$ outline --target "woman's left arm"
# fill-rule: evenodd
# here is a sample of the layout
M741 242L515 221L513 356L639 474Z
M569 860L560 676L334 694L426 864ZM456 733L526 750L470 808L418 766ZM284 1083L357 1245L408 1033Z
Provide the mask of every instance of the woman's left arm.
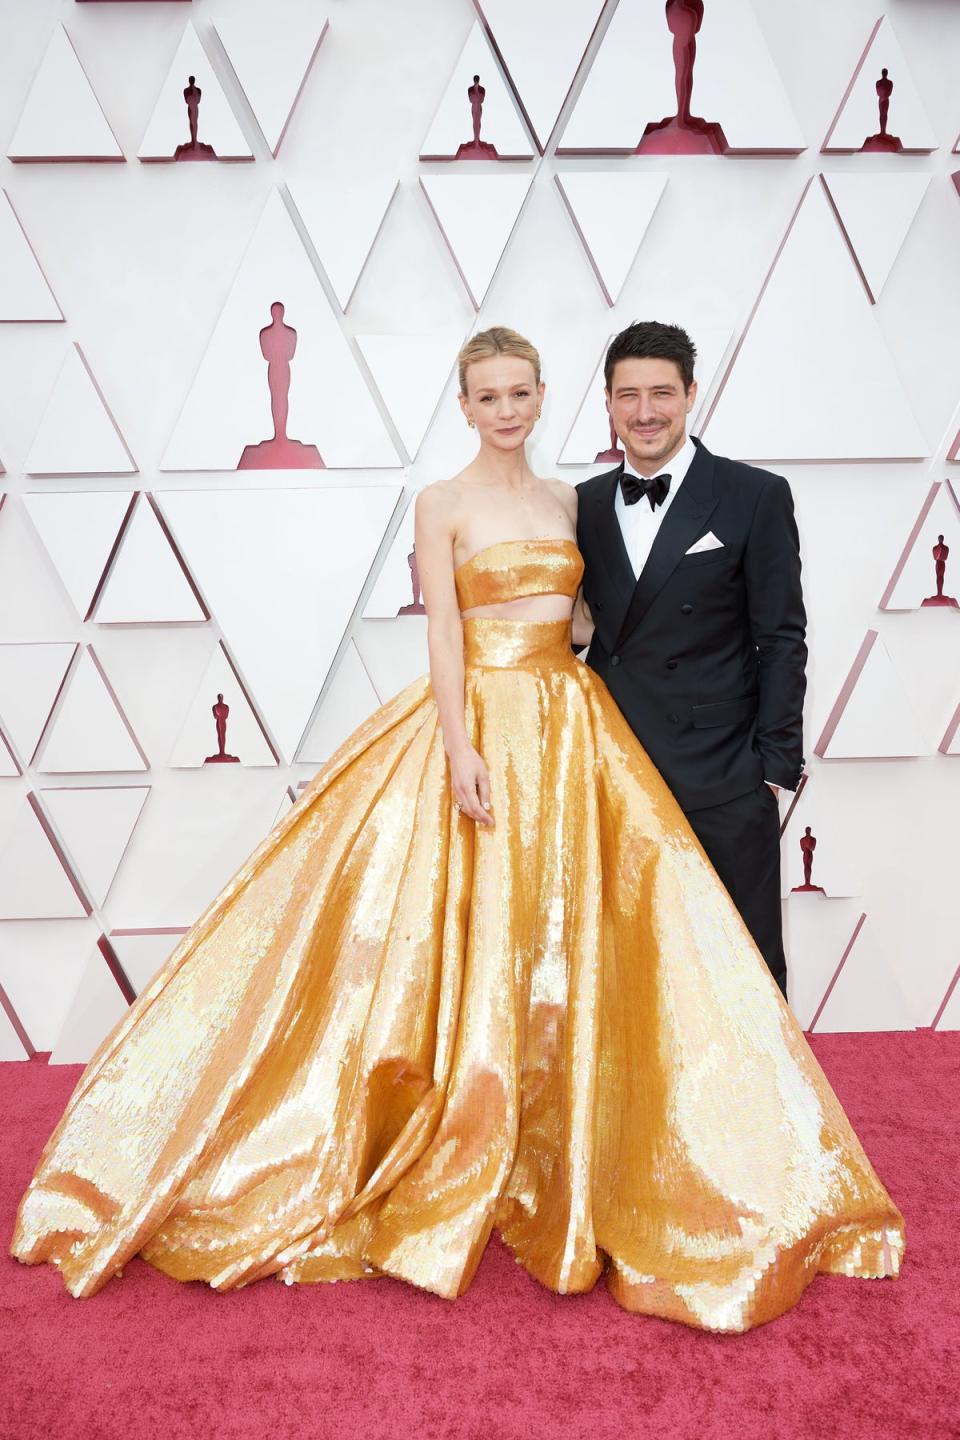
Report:
M582 584L578 589L571 617L572 621L571 644L576 651L590 645L595 626L583 596ZM576 488L560 481L562 488L559 495L576 534L577 526L579 497Z
M572 642L575 649L580 649L590 644L595 627L584 599L582 585L578 590L572 615Z

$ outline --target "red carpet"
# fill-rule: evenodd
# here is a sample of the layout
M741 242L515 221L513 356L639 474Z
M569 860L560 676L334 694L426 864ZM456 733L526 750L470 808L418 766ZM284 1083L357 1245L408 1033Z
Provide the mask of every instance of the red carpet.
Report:
M17 1200L81 1070L42 1062L0 1065L0 1303L3 1325L0 1433L4 1440L169 1440L173 1437L403 1440L538 1440L544 1437L776 1440L887 1440L960 1437L958 1358L960 1335L958 1200L960 1193L960 1033L815 1036L814 1048L884 1182L906 1216L908 1252L898 1281L867 1282L820 1276L788 1315L744 1336L717 1336L619 1311L600 1284L589 1296L560 1298L540 1288L493 1242L467 1296L450 1304L389 1280L292 1289L269 1280L230 1295L178 1284L138 1261L92 1301L68 1298L55 1271L22 1267L6 1254Z

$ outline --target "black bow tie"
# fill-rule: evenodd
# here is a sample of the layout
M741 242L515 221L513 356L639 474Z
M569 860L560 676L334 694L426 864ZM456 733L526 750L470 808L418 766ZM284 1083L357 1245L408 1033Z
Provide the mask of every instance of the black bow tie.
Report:
M644 495L648 497L652 511L663 502L670 489L671 477L670 473L661 473L652 478L640 477L625 471L621 474L620 483L625 504L632 505L641 499Z

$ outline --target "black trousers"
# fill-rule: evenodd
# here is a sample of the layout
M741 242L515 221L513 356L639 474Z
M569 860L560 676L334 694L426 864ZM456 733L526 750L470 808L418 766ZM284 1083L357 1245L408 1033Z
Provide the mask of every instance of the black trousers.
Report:
M686 817L737 908L783 995L787 997L786 960L783 947L780 883L780 825L777 799L765 781L755 789L724 804L686 812Z

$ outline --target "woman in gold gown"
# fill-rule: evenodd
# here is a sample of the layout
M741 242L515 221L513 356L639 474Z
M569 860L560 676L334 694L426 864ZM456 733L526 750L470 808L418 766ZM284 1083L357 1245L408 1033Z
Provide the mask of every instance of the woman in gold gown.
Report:
M784 1313L819 1271L866 1278L897 1275L904 1247L904 1221L879 1180L802 1033L684 817L601 681L571 650L590 622L574 602L584 564L575 545L576 491L531 475L523 449L543 403L537 352L512 331L479 334L461 354L461 407L482 442L472 466L417 496L416 553L429 618L430 670L367 719L330 759L196 923L87 1065L21 1202L11 1249L26 1264L55 1263L71 1295L92 1296L136 1254L169 1275L229 1290L272 1275L290 1284L389 1274L450 1299L467 1289L494 1226L529 1274L558 1293L588 1291L602 1272L622 1307L715 1331L744 1331Z

